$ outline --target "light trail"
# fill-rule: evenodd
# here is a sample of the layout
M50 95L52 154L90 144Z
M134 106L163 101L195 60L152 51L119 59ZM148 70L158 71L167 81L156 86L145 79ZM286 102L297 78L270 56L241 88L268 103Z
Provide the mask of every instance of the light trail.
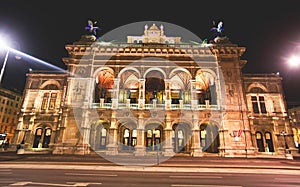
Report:
M5 47L11 52L17 54L17 55L22 57L26 59L26 58L33 61L37 62L46 66L54 69L60 71L65 72L67 73L68 71L54 65L42 60L27 54L22 52L9 47Z

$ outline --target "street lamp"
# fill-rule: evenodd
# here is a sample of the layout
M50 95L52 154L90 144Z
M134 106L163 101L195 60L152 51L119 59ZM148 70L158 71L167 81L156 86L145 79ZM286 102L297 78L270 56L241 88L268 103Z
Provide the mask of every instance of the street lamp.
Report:
M288 149L289 149L286 139L286 135L288 134L284 131L283 130L280 134L281 136L282 134L284 138L285 152L286 153L288 153Z
M9 53L9 48L7 46L7 42L2 38L0 38L0 48L5 48L7 50L4 61L3 65L1 69L0 76L0 85L2 80L2 79L4 72L4 71L7 61Z

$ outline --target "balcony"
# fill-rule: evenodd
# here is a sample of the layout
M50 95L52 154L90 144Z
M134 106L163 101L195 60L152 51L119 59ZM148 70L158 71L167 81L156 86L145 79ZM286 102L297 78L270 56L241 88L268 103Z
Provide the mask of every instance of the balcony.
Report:
M194 108L193 108L191 104L171 104L170 109L171 110L193 110L191 109L198 110L219 110L220 108L220 106L216 105L209 105L201 104L196 106L198 107ZM132 103L128 104L124 103L118 103L116 108L114 109L127 109L125 108L134 109L166 109L166 105L164 104L145 104L143 108L139 108L139 105L136 103ZM90 107L90 108L95 109L103 108L104 109L112 109L112 103L102 103L104 104L98 103L92 103Z

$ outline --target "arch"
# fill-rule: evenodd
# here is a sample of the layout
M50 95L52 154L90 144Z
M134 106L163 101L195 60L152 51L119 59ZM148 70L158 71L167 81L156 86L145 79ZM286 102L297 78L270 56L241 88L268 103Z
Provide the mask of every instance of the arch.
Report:
M53 79L52 79L45 81L42 85L41 83L40 89L44 89L48 86L50 85L54 85L58 88L55 90L57 90L62 88L61 84L57 81ZM55 89L56 88L51 88L51 90Z
M145 73L145 103L148 104L153 102L153 100L155 100L160 104L164 102L165 86L165 76L161 71L157 71L157 69L160 70L159 68L151 68L150 67L151 71L147 71L147 73Z
M122 73L119 77L119 102L121 103L125 103L127 99L130 99L131 104L132 103L136 103L138 102L139 84L139 77L140 75L135 71L130 69L126 69L128 70L122 72Z
M199 129L200 127L200 146L201 146L203 151L205 152L212 153L218 153L219 151L218 149L220 145L219 134L219 129L218 125L210 122L208 122L200 124Z
M108 71L113 72L113 75L115 71L111 68L106 66L107 67L100 67L95 70L93 74L93 78L96 78L97 74L102 71L105 70L110 70Z
M180 67L176 67L178 68L173 69L170 73L168 78L170 79L175 75L177 74L174 72L179 71L180 71L184 72L188 74L191 80L192 76L191 74L187 69Z
M207 69L199 69L196 74L195 77L195 85L196 99L197 99L199 104L206 104L206 100L208 100L210 104L217 104L217 99L222 97L218 94L222 94L220 93L221 92L217 93L217 90L220 90L219 85L217 82L216 74L211 70Z
M135 146L136 146L137 142L137 124L135 123L126 123L122 124L119 124L118 130L119 134L119 142L121 146L121 149L127 151L133 151Z
M143 77L145 80L146 78L148 73L152 71L160 71L158 72L162 73L163 77L164 75L163 79L166 79L167 77L166 73L160 68L156 67L152 67L152 68L147 69L144 74Z
M266 132L265 133L266 146L267 152L274 152L274 148L272 134L272 133L268 131Z
M133 67L126 67L122 69L118 74L118 78L120 78L123 73L129 70L136 71L134 72L138 73L139 77L138 78L142 77L141 76L141 73L140 72L137 68Z
M263 85L261 83L255 82L256 83L252 83L248 86L247 91L247 92L251 92L251 88L252 89L256 87L261 89L265 92L268 92L268 89Z
M263 138L264 138L261 132L260 131L256 131L255 135L256 139L257 147L259 152L264 152L265 150L264 145L263 141L264 142Z
M90 128L90 141L89 139L90 146L93 150L97 151L98 150L105 149L107 144L108 144L108 140L109 136L108 137L109 128L109 124L107 121L103 120L98 120L93 122L92 121Z
M39 124L33 129L35 129L34 134L34 138L32 148L49 148L49 144L51 143L51 139L52 131L53 131L50 125L46 124Z
M104 99L104 102L109 103L111 102L112 96L112 89L114 85L114 71L110 68L101 68L97 69L97 74L95 74L94 93L94 102L96 103L100 102L101 99Z
M145 140L146 150L149 151L154 151L159 150L161 149L161 145L163 137L163 126L159 123L150 123L145 126Z
M191 130L190 125L183 123L177 123L172 125L172 138L173 150L176 154L177 153L181 152L186 153L190 152L191 146L191 137L192 133Z

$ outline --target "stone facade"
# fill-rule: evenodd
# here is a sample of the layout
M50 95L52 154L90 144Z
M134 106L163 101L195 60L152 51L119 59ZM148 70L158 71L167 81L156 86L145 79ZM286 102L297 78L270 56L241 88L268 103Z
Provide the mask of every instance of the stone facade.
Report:
M38 151L47 150L55 154L88 154L95 152L107 155L127 155L144 156L161 151L164 156L171 156L181 154L197 157L214 154L223 157L285 157L284 142L288 145L288 152L295 153L292 134L287 115L280 76L272 74L254 75L244 75L241 70L247 61L240 59L246 49L230 42L227 37L218 37L208 44L181 44L180 37L167 37L164 33L163 26L157 27L153 24L151 27L145 26L144 36L127 36L127 43L110 43L97 41L95 37L88 35L82 36L81 40L65 46L70 56L63 59L69 73L54 73L30 72L28 76L25 92L25 98L19 121L15 144L19 144L24 135L26 151ZM281 133L284 129L286 133L283 140Z

